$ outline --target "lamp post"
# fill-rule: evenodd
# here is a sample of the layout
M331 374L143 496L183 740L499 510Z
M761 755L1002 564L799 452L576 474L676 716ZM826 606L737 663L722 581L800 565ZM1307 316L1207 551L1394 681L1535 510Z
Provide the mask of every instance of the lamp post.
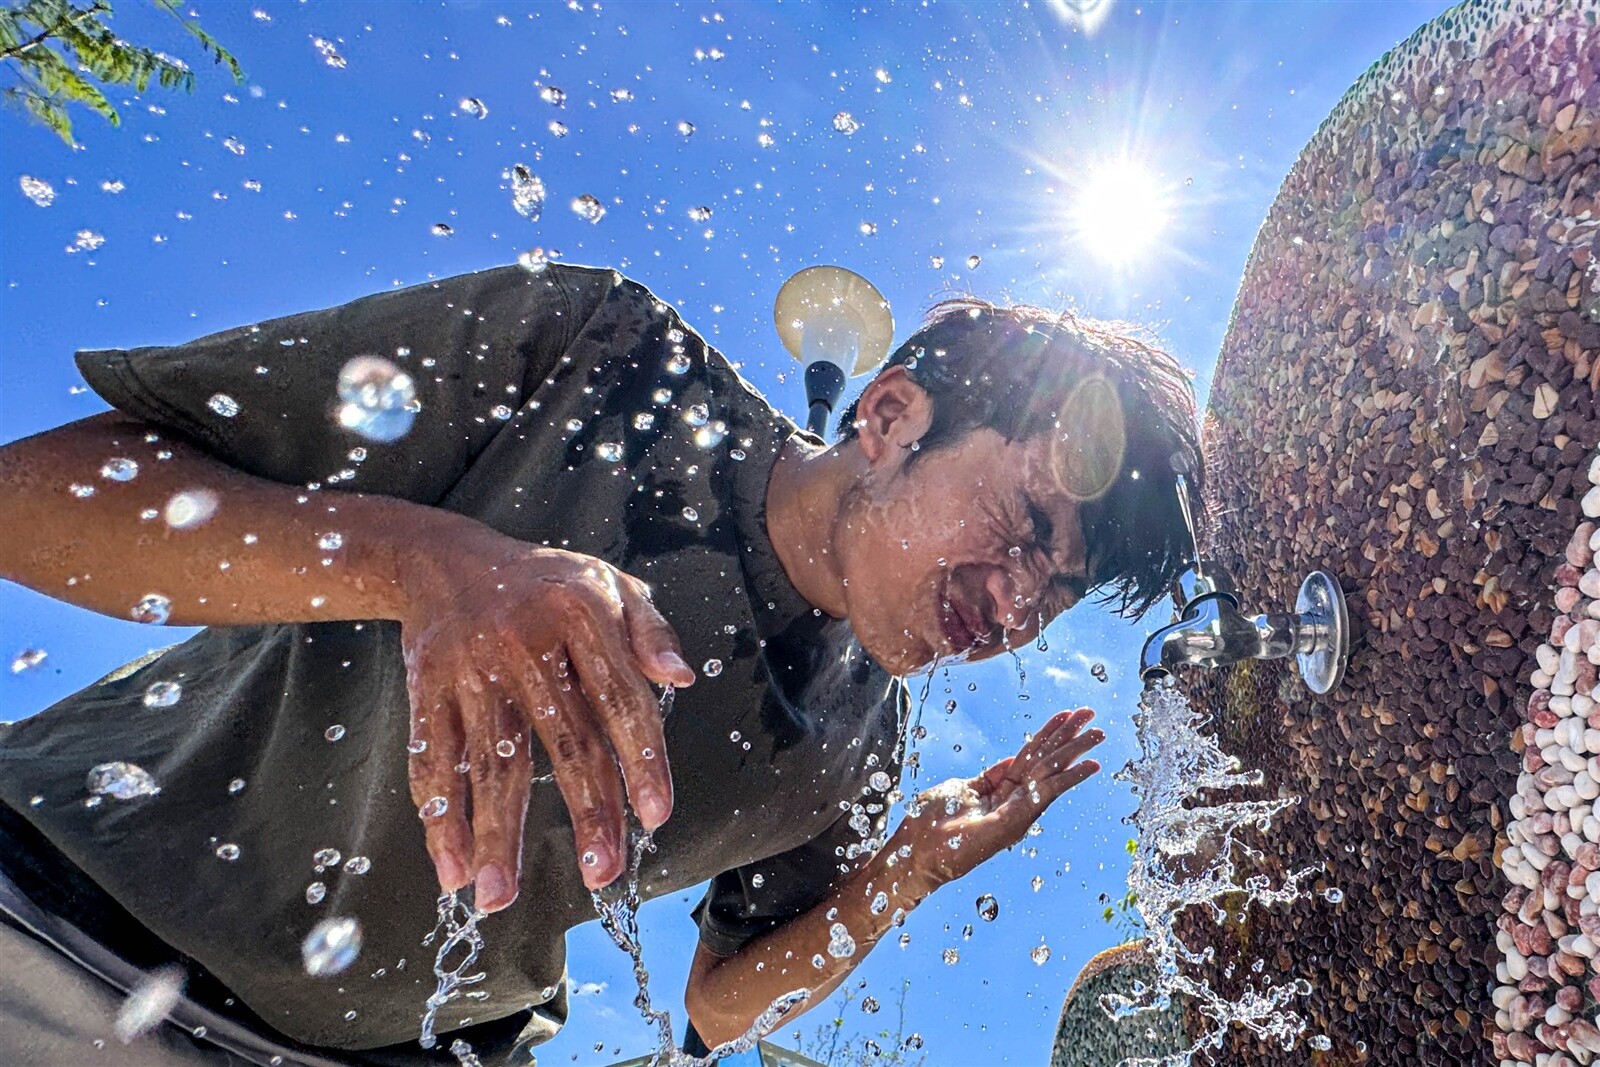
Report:
M887 302L872 284L860 275L838 266L814 266L793 274L781 288L774 305L775 326L787 351L803 364L808 410L807 429L819 436L826 436L827 424L839 402L847 378L869 372L886 358L893 335L893 319Z

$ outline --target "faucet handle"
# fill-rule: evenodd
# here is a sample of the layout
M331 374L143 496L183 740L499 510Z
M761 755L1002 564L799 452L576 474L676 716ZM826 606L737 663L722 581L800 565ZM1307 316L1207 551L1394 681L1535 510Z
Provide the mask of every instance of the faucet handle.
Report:
M1189 604L1202 597L1217 594L1225 596L1237 607L1238 603L1237 589L1230 574L1221 564L1214 560L1201 560L1181 573L1175 581L1172 593L1175 609L1180 616Z

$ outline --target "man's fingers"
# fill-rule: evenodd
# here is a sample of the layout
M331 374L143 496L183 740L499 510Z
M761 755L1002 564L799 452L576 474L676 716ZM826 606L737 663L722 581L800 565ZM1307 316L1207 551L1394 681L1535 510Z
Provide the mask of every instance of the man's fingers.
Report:
M568 648L584 695L612 748L626 784L628 795L645 830L652 830L664 823L672 811L673 790L665 748L664 730L657 697L627 649L618 647L607 622L588 617L574 626L568 636Z
M423 823L427 849L435 865L442 891L450 892L464 887L471 879L469 864L473 851L471 831L467 822L465 777L454 769L466 751L459 716L453 700L431 687L428 673L416 670L408 679L412 709L412 725L408 771L411 795Z
M680 643L675 632L649 599L647 585L626 575L620 585L629 640L641 670L649 680L659 685L690 686L696 681L695 672L683 657Z
M468 715L467 746L472 796L474 906L490 912L504 908L517 898L523 837L530 790L529 726L501 692L491 692L480 697L474 715Z
M600 733L575 685L569 680L531 670L519 675L522 701L535 730L550 757L556 781L566 803L573 826L580 873L588 889L598 889L614 880L624 869L624 812L622 782L608 745Z

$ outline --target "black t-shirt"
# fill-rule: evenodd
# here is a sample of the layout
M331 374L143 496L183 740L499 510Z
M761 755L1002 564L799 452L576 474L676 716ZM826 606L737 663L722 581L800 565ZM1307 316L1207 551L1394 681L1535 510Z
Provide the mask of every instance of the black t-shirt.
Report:
M648 898L712 880L697 914L703 945L723 956L823 899L864 827L881 823L880 771L895 779L904 690L864 653L845 622L815 613L789 584L765 534L764 492L778 449L797 431L663 302L613 271L553 265L537 274L513 266L448 279L168 347L79 353L83 376L114 407L193 441L236 468L289 484L384 494L469 515L513 537L591 554L647 581L693 664L722 663L679 694L665 729L677 800L642 874ZM434 954L419 942L434 927L437 886L407 782L408 705L397 623L374 620L209 629L131 672L113 676L0 733L0 798L149 931L206 968L273 1029L305 1044L356 1051L415 1041ZM439 1031L495 1019L524 1045L551 1036L566 1018L564 931L595 916L577 869L571 823L542 753L537 753L519 901L485 921L484 981L443 1010ZM340 367L363 353L386 357L413 375L421 408L409 433L389 445L356 437L334 418ZM316 922L354 915L365 931L361 959L337 977L311 979L302 970L300 944ZM118 759L144 767L161 787L156 796L86 805L89 768ZM178 704L150 707L141 697L158 680L182 683Z

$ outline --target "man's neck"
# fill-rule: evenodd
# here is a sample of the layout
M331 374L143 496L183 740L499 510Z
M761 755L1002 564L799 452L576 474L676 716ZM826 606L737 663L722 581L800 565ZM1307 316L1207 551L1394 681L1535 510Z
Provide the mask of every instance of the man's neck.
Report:
M845 488L853 479L849 446L813 452L798 437L787 440L773 467L766 491L766 526L769 539L789 581L805 601L836 619L847 616L843 579L833 547L834 530Z

